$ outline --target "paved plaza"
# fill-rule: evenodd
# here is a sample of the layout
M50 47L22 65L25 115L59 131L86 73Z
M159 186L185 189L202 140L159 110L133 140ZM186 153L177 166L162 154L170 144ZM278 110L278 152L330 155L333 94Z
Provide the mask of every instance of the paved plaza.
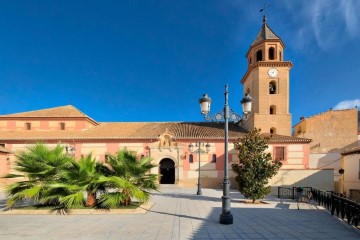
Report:
M327 211L313 205L301 203L298 210L297 203L286 200L279 201L275 198L267 198L268 204L255 205L241 203L242 198L240 194L232 191L232 212L234 216L234 225L220 225L218 222L221 211L221 190L209 189L203 189L203 196L195 195L196 189L185 189L169 185L162 187L161 193L157 193L152 197L153 206L146 214L118 215L0 215L0 240L27 239L87 239L162 239L166 240L173 239L360 239L360 230L354 228L331 215ZM0 200L0 209L4 204L4 199Z

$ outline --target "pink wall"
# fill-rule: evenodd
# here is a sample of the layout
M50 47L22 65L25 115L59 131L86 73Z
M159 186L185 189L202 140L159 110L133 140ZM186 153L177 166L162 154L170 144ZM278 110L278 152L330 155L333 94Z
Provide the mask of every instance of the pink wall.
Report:
M309 159L310 149L310 145L308 144L304 144L303 147L303 151L304 155L303 162L304 168L307 169L309 168Z
M7 125L8 129L12 130L16 130L16 121L12 121L14 120L10 121L7 121Z
M0 178L9 173L10 169L10 164L9 157L7 153L0 152Z
M39 118L33 118L29 119L2 120L0 121L5 122L4 126L0 124L0 130L26 130L26 123L29 122L31 123L31 130L60 130L60 123L65 123L65 130L78 130L80 131L88 128L92 126L93 124L89 122L86 118L81 119L57 118L45 118L47 119Z

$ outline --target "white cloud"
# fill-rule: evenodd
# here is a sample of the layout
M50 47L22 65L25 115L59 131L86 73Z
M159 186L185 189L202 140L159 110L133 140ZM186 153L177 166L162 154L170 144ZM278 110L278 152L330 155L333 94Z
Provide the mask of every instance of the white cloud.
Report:
M357 106L359 109L360 105L360 99L356 99L352 100L348 100L339 102L333 109L336 110L346 109L350 109L353 108Z
M357 14L358 9L360 9L360 1L356 0L339 0L335 1L323 0L318 0L310 1L306 0L296 4L292 1L288 1L285 6L288 11L293 14L293 20L298 25L295 29L295 36L301 37L304 42L296 44L298 48L303 48L315 40L319 48L320 48L324 51L328 51L335 47L340 46L357 37L360 35L360 14Z

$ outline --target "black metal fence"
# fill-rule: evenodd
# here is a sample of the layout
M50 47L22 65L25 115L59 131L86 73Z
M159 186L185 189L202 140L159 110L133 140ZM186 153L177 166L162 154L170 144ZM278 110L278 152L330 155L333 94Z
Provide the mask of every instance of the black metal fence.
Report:
M301 192L302 195L307 196L309 192L312 192L312 187L278 187L278 198L292 199L296 199L298 195L298 194L296 193Z
M332 215L336 214L335 215L343 220L356 227L358 227L360 222L360 203L341 196L337 193L319 190L309 187L278 187L278 198L283 198L294 199L298 196L297 193L300 192L304 195L308 196L311 191L312 200L317 202L317 204L324 207L331 212Z
M342 219L347 221L348 223L358 227L360 219L360 203L354 201L341 196L339 194L332 192L327 192L315 189L312 190L313 199L318 202L318 204L324 207L330 211L332 215L336 214L336 216Z

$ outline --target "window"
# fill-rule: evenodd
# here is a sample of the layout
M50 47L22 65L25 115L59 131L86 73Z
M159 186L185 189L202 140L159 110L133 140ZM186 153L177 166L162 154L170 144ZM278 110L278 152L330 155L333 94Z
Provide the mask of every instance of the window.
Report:
M191 153L189 156L189 163L193 163L193 155Z
M60 123L60 130L65 130L65 123Z
M26 129L27 130L31 130L31 123L25 123Z
M277 87L276 86L276 82L275 81L271 81L269 84L269 94L276 94L276 91Z
M279 60L282 61L282 52L280 50L279 55Z
M277 160L285 160L285 147L274 147L274 159Z
M261 61L262 61L262 50L258 50L256 53L256 62Z
M269 60L274 60L275 58L275 49L272 47L270 47L269 50Z
M109 155L106 154L105 156L105 160L106 162L109 158Z
M275 105L271 105L270 108L270 115L275 115L276 113L276 106Z
M249 64L253 63L252 62L252 59L250 57L249 59Z
M140 158L143 159L145 156L142 154Z
M270 133L272 134L276 134L276 127L275 129L274 127L270 129Z
M216 163L216 154L213 154L212 157L212 163Z
M5 143L0 143L0 147L5 147Z

